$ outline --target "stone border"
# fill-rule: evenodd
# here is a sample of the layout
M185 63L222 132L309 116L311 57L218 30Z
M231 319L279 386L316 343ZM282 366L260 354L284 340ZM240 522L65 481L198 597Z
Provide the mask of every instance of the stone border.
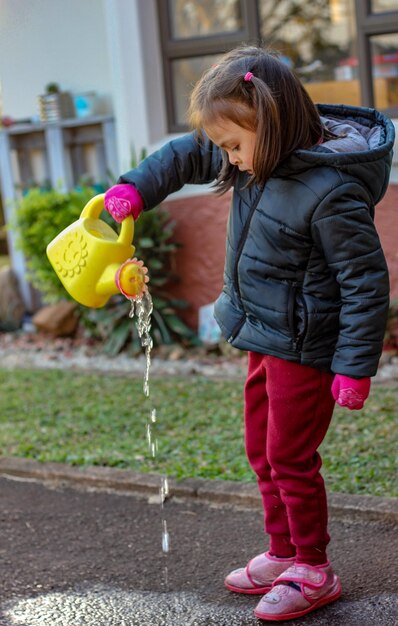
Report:
M77 467L60 463L43 463L33 460L14 457L0 457L0 476L39 481L45 484L61 484L86 489L100 489L152 498L159 495L160 475L152 473L140 473L129 470L97 466L87 467ZM170 497L189 499L221 506L236 506L246 508L261 509L261 501L256 484L231 481L211 480L190 478L182 480L169 479ZM331 519L344 518L360 521L368 520L394 522L398 522L398 498L390 498L334 493L329 495L329 511Z

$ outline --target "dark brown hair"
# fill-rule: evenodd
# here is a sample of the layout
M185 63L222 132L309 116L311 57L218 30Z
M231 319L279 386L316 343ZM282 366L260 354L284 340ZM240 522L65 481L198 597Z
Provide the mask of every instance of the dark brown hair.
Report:
M227 119L246 129L257 132L253 160L254 173L247 184L264 184L278 164L297 148L308 148L317 143L323 135L324 130L316 107L294 72L278 58L276 53L252 46L244 46L233 50L225 55L218 64L205 73L192 92L189 111L189 120L192 127L200 131L221 119ZM226 153L224 153L223 166L216 182L218 192L223 193L233 185L238 169L229 163ZM250 71L253 75L250 81L245 81L244 76Z

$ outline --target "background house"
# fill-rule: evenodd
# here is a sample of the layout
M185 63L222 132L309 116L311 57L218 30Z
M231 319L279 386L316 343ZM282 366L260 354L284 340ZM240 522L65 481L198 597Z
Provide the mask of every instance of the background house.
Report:
M185 111L190 88L203 71L225 51L243 42L262 42L280 50L286 62L297 70L315 101L376 106L398 120L398 0L321 0L310 2L259 0L92 0L0 0L0 111L17 122L0 130L0 177L3 211L6 221L11 217L10 197L19 193L17 185L27 185L27 177L39 183L46 178L66 188L76 183L78 174L88 174L99 181L109 169L116 175L130 168L132 145L138 154L142 148L151 151L185 130ZM186 318L192 326L197 325L197 308L215 300L222 282L225 231L230 198L216 199L208 188L188 186L168 199L167 206L177 223L176 238L183 244L176 262L181 279L174 293L192 303ZM398 297L398 222L395 209L398 196L398 178L394 170L387 196L376 210L376 220L391 272L393 298ZM91 105L87 92L95 92L92 110L75 109L75 117L62 123L58 133L55 124L40 124L38 97L54 81L78 103L78 95ZM24 279L24 260L15 248L11 233L8 237L8 247L22 286L28 307L33 306Z

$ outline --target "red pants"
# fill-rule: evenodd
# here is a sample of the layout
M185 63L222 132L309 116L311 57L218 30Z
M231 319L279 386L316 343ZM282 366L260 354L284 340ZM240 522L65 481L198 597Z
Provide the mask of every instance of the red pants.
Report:
M317 449L324 438L332 417L334 402L331 392L333 375L281 359L251 352L249 356L247 381L245 387L245 443L248 459L256 474L263 501L265 517L265 529L270 537L270 550L272 554L284 557L296 555L298 563L321 564L327 560L326 547L330 539L327 530L327 504L325 488L320 469L322 462Z

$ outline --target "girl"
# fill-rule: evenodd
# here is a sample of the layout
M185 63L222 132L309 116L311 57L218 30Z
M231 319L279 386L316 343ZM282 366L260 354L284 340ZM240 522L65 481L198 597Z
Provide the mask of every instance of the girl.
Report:
M263 502L269 550L254 557L246 567L232 571L224 581L227 588L238 593L265 594L255 610L256 617L273 621L296 618L337 599L341 595L340 583L327 558L327 503L318 450L330 423L335 402L350 409L361 409L369 393L370 379L376 372L383 342L389 302L389 284L386 263L373 222L374 208L387 188L395 132L391 121L375 110L344 106L315 106L294 73L273 54L255 47L244 47L231 52L205 74L193 91L189 112L194 131L169 143L122 177L106 194L105 206L117 221L151 208L187 183L215 183L218 192L233 190L227 240L224 288L216 303L215 316L228 342L249 353L247 380L245 386L245 443L248 459L255 472Z

